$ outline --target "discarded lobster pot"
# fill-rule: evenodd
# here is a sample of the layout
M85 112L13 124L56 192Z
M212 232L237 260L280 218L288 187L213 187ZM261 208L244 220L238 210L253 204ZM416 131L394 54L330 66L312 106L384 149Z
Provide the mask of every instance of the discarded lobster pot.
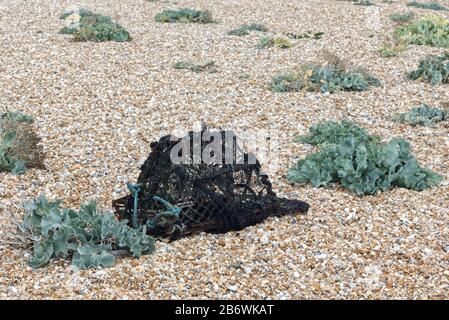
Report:
M135 185L128 185L131 194L112 202L114 209L119 219L128 219L134 227L146 226L148 233L155 237L173 240L199 232L222 233L232 230L239 230L258 223L270 216L278 216L295 213L306 213L310 206L303 201L286 199L277 197L267 176L261 172L261 165L252 154L244 153L239 146L238 140L232 131L211 131L204 129L198 132L191 132L183 138L175 138L171 136L165 136L151 143L151 152L141 168L141 172ZM209 152L211 148L210 143L216 142L221 138L219 149ZM215 156L205 161L204 153ZM205 135L213 137L208 141L203 141Z

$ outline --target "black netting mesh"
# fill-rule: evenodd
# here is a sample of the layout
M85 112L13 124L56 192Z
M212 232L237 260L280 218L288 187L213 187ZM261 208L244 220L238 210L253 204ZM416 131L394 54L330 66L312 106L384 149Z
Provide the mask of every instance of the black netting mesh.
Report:
M174 146L179 145L181 139L171 140L169 136L164 136L158 141L151 144L151 153L141 168L141 172L137 182L140 187L138 194L137 211L133 210L135 205L133 194L114 201L113 205L119 219L133 220L134 211L138 224L148 225L148 233L156 237L168 237L173 240L183 236L200 232L222 233L232 230L239 230L262 221L270 216L277 216L297 212L307 212L309 205L303 201L283 199L277 197L267 176L261 173L261 167L258 161L250 161L252 156L242 152L238 146L236 137L232 141L232 164L225 164L225 143L223 143L222 158L219 164L194 163L174 164L171 160L170 155ZM154 200L155 195L177 207L179 212L177 215L167 211L167 207L160 201ZM192 142L197 132L190 132L189 137ZM200 142L202 151L209 142ZM220 131L223 141L225 141L225 131ZM193 148L189 148L192 158L194 154ZM243 157L244 161L238 161L239 157Z

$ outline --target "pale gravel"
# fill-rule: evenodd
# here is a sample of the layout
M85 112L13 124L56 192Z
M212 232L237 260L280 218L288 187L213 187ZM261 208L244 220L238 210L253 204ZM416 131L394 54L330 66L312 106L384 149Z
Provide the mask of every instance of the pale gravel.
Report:
M10 232L23 213L20 204L41 194L53 199L60 198L65 206L76 207L89 199L97 199L102 209L111 209L111 201L126 194L126 181L136 181L140 166L149 153L149 142L180 127L189 128L201 119L213 127L228 126L279 129L282 136L278 169L267 169L276 190L281 195L308 201L312 206L308 215L272 218L256 226L223 235L199 235L171 243L158 242L155 254L136 259L121 259L112 269L72 272L68 261L56 261L43 269L33 270L26 263L29 252L0 245L0 298L49 299L248 298L271 299L362 299L449 298L449 125L441 124L434 128L415 128L392 122L390 116L422 103L438 106L449 99L449 85L434 86L405 79L405 72L414 69L423 57L445 51L437 48L413 46L397 57L389 59L379 57L376 51L396 27L387 17L396 11L413 11L418 14L435 13L449 18L448 13L407 8L403 0L388 5L379 0L376 7L352 6L348 2L328 0L304 1L246 0L160 1L130 0L50 1L0 0L0 111L19 110L33 115L45 149L47 171L31 170L19 177L0 172L0 240ZM328 189L289 185L283 176L297 158L305 156L312 148L292 143L294 136L305 133L312 124L326 120L338 120L345 116L386 139L399 135L409 140L418 159L445 177L442 186L421 192L397 189L374 196L357 197L339 188ZM272 75L318 59L324 48L330 50L357 67L363 67L381 79L383 86L364 92L327 95L294 93L276 94L266 89ZM134 39L128 43L74 43L58 32L62 24L58 17L68 5L75 3L110 16L129 30ZM227 36L226 32L247 22L262 22L273 32L325 32L324 39L297 41L292 49L255 50L258 34L242 37ZM154 23L154 15L164 8L189 7L210 10L219 23L207 25ZM220 71L214 74L197 74L170 67L177 60L215 61Z

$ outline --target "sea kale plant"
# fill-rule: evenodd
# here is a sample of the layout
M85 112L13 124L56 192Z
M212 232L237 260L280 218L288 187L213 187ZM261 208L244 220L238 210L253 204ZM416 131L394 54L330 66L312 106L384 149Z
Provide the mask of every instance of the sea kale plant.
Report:
M292 39L310 39L317 40L321 39L324 34L325 34L324 32L320 32L312 33L311 31L307 31L307 32L300 34L290 33L286 33L286 36Z
M422 126L435 127L437 122L445 121L449 120L449 109L442 109L430 107L427 105L423 105L421 106L412 108L410 111L403 113L395 115L394 118L396 121L405 123L409 124L413 126Z
M368 0L352 0L352 3L355 5L370 6L375 4L372 1Z
M33 253L29 261L30 265L34 268L45 266L52 258L67 258L72 260L72 264L81 269L101 267L108 267L113 265L117 255L123 255L123 251L128 252L134 257L139 257L144 254L148 254L154 252L154 239L147 235L145 225L139 229L134 229L128 226L126 220L120 221L111 213L98 213L95 203L83 205L79 211L60 208L60 201L51 202L42 196L37 199L24 205L26 210L22 225L20 227L22 231L33 243Z
M232 30L227 33L229 35L241 36L248 35L253 31L266 32L268 31L268 28L261 24L257 23L251 23L249 24L244 24L242 25L238 28Z
M131 40L131 37L128 31L118 24L112 21L110 17L94 13L84 9L74 9L63 14L60 18L66 22L66 26L60 30L61 34L72 34L74 41L78 41L82 42L87 41L98 42L111 41L122 42Z
M182 9L178 9L174 10L168 9L164 10L160 13L156 14L155 19L156 22L171 23L199 23L204 24L209 23L213 23L214 21L210 12L206 11L196 10L188 8L184 8Z
M449 53L441 56L435 56L431 57L421 60L417 69L413 71L408 74L409 78L413 80L417 80L426 81L433 85L448 83L449 81Z
M16 135L16 132L9 132L4 135L0 141L0 171L9 171L14 174L18 174L26 172L25 161L17 158L8 154L7 152L11 145Z
M374 5L374 3L372 1L368 0L336 0L339 1L345 1L350 2L354 5L369 6Z
M320 65L310 64L301 68L300 70L282 74L273 77L270 87L273 92L310 91L326 93L333 93L341 91L365 91L371 86L380 86L380 81L376 78L363 72L352 72L348 71L340 64L332 64Z
M399 53L404 52L407 48L406 44L402 42L397 42L389 43L387 42L382 45L378 51L380 56L385 58L394 57L398 55Z
M284 49L288 49L292 47L293 46L289 39L284 37L278 37L260 36L258 44L257 42L256 48L261 49L272 47L276 47Z
M311 127L309 135L299 137L297 141L319 146L320 150L307 156L296 163L287 173L287 179L292 182L303 184L310 183L315 187L327 187L332 183L338 182L343 187L358 195L370 195L396 187L401 187L419 191L438 185L442 179L439 175L427 168L420 166L416 158L411 154L410 145L406 140L395 138L385 144L381 144L376 137L371 136L363 129L351 122L345 121L341 123L331 122L322 123Z
M27 167L43 168L43 154L41 146L39 144L40 140L35 131L33 124L33 117L19 112L8 112L0 115L0 171L8 171L14 174L24 173Z
M433 15L428 15L420 19L411 23L399 26L394 33L394 38L399 41L405 42L406 44L427 45L437 47L449 48L449 21L441 17Z
M419 8L424 9L440 11L447 11L449 10L445 7L437 3L433 2L426 3L422 3L415 1L413 1L409 3L408 2L407 6Z
M189 70L196 73L204 72L213 73L217 72L217 69L214 61L209 61L204 64L196 64L192 62L188 61L180 61L175 63L173 66L176 69L184 69Z
M391 20L398 23L406 23L411 21L414 17L415 16L413 12L406 12L404 13L395 13L390 15L390 20Z

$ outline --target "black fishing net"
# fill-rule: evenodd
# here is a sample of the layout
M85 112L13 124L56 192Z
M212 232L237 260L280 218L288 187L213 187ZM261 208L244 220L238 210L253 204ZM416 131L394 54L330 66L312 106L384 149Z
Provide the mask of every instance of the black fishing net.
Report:
M119 219L128 219L134 227L145 225L148 233L156 237L175 239L199 232L222 233L232 230L239 230L262 221L271 216L278 216L297 212L306 213L309 207L307 203L297 200L290 200L277 197L267 176L261 172L260 164L253 155L242 152L237 139L233 133L228 131L217 132L209 141L202 141L206 130L199 132L191 132L183 139L174 139L170 136L164 136L158 141L151 144L151 153L141 168L141 172L136 185L130 186L131 194L112 203ZM218 137L221 137L221 156L217 150L209 152L208 144ZM198 157L194 142L199 140L200 153L215 156L214 160L204 161L204 156ZM184 162L173 161L173 155L184 157ZM187 149L181 150L182 142L187 143ZM187 154L190 162L185 161ZM230 136L232 140L225 140Z

